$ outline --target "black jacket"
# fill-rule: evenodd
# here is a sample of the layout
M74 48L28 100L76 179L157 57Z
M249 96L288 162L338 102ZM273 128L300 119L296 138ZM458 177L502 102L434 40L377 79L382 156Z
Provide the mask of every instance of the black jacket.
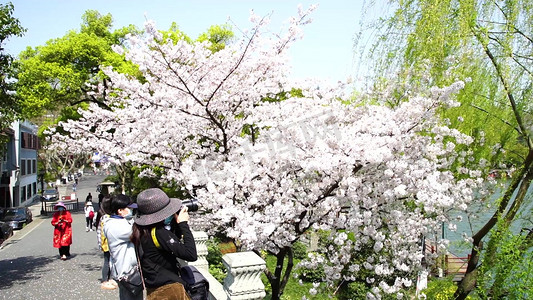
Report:
M142 255L140 258L145 285L149 288L156 288L170 283L179 282L185 284L180 277L179 267L176 257L188 261L197 261L197 253L194 239L187 222L182 222L178 224L173 224L171 230L167 230L162 226L156 227L156 237L162 249L158 249L154 243L151 234L145 236L141 239Z

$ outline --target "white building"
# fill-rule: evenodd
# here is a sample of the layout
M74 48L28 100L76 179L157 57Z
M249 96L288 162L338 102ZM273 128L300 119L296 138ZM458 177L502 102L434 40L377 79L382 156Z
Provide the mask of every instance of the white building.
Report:
M26 202L30 202L34 200L39 196L37 188L38 177L37 164L37 153L40 146L37 135L37 126L27 121L21 122L15 121L11 127L0 133L9 138L9 142L5 145L0 166L1 175L0 188L0 207L15 207L20 206Z

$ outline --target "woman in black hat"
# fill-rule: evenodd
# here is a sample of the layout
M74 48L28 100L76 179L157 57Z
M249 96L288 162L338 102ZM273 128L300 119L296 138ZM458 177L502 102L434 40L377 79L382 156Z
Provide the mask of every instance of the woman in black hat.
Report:
M140 251L140 262L147 292L148 299L157 299L166 297L166 299L189 299L184 287L185 283L180 276L180 270L176 260L178 258L188 261L197 261L197 254L194 239L188 224L189 216L186 206L182 206L180 199L170 198L161 190L156 187L142 191L137 197L138 211L139 215L135 218L131 240Z

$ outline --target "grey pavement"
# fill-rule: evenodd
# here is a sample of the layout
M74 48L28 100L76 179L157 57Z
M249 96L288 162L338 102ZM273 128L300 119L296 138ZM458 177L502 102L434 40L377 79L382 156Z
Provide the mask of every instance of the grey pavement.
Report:
M58 250L52 246L53 228L51 224L51 216L40 216L41 202L31 205L34 221L21 230L17 230L13 236L2 244L0 250L0 299L29 300L48 299L118 299L118 290L104 290L100 289L101 268L103 261L103 253L97 248L96 231L85 232L85 217L82 211L73 213L73 243L71 247L71 258L65 261L59 259ZM78 199L83 203L88 193L91 192L95 205L98 201L96 185L103 180L105 176L87 174L83 176L78 185L77 192ZM70 185L64 188L70 193L72 190Z

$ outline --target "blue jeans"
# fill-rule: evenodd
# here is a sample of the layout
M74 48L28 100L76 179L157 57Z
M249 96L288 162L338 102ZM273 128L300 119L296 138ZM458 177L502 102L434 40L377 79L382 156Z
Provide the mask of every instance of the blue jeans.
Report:
M108 251L106 252L104 252L104 262L102 268L102 282L108 281L110 278L111 272L109 263L110 259L110 252Z

